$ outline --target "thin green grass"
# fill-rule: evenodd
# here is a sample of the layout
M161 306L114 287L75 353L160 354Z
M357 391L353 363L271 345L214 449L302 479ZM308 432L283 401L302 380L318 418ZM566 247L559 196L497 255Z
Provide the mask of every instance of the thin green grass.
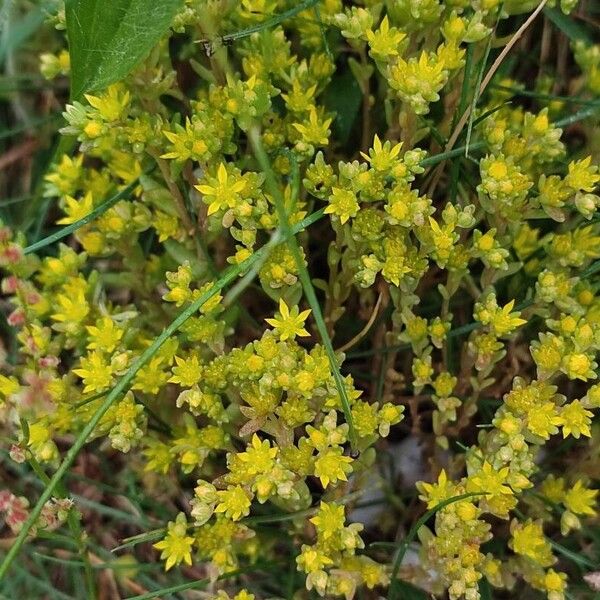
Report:
M459 101L458 108L454 116L452 123L451 130L453 130L456 126L459 116L463 114L467 107L468 103L468 97L471 87L471 77L474 64L473 59L474 45L468 45L466 53L464 74L461 89L461 95ZM453 160L451 165L450 176L450 196L454 202L457 196L458 188L458 183L460 171L460 160Z
M532 98L539 101L546 101L551 102L558 101L571 104L584 105L597 105L598 101L576 97L578 96L567 96L543 93L500 84L491 84L489 88L509 92L514 95L517 96Z
M489 35L488 38L477 76L474 89L473 97L470 104L470 110L467 127L465 149L465 156L468 156L470 141L474 124L475 112L480 96L481 85L482 83L490 52L493 35ZM501 9L501 5L498 10L500 14Z
M73 598L59 590L48 580L42 579L33 574L31 570L17 565L15 565L15 572L23 581L31 586L39 592L45 594L47 598L61 600L73 600ZM25 589L14 580L14 587L10 587L11 591L10 600L23 597ZM45 596L37 596L38 598Z
M102 203L84 217L67 226L24 248L24 255L36 252L68 236L82 227L93 221L103 214L121 200L129 196L139 184L139 178L137 178L120 191Z
M263 22L240 31L221 36L217 39L223 44L226 45L267 29L273 28L303 11L316 6L320 0L302 0L298 5ZM199 40L199 43L210 43L210 41L204 40Z
M288 241L299 275L305 296L312 311L321 340L329 359L333 375L348 428L350 443L355 449L357 441L349 400L344 379L341 374L337 359L310 276L307 269L298 243L292 231L285 205L284 197L277 182L268 157L263 147L260 132L256 126L249 131L249 138L256 158L265 176L265 182L268 190L274 201L281 229Z
M31 120L28 124L23 124L7 129L0 131L0 140L8 138L24 132L32 130L46 124L57 122L62 118L60 113L54 113L47 116ZM6 204L5 200L2 204Z
M429 519L442 509L456 502L472 497L486 495L485 493L476 492L472 492L451 497L439 503L435 506L424 513L413 525L404 539L397 544L392 544L399 549L394 558L392 565L391 579L388 594L388 600L399 600L398 589L398 573L404 557L409 546L416 537L420 528L426 524ZM378 543L370 545L373 546Z
M0 16L4 18L3 26L5 31L0 44L0 63L4 63L6 57L12 54L16 51L41 27L52 4L51 2L41 2L39 6L31 9L18 21L13 21L10 17L11 8L15 5L13 2L4 2L5 8Z
M204 579L196 580L173 586L163 588L150 592L139 595L127 597L125 600L150 600L156 598L161 598L168 594L173 594L189 590L203 588L211 582L210 579ZM239 569L226 574L219 577L218 580L221 580L231 578L253 570L254 569Z

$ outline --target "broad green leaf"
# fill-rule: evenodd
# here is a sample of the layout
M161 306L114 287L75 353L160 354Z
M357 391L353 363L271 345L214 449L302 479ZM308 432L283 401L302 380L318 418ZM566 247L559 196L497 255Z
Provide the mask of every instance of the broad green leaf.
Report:
M147 56L153 47L167 31L175 15L182 5L184 0L109 0L68 0L66 4L66 19L71 61L71 98L78 99L86 92L103 88L123 78L142 60Z

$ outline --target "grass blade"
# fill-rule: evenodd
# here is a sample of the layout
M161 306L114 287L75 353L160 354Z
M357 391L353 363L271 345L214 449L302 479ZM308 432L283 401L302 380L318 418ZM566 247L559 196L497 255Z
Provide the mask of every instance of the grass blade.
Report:
M254 26L249 27L243 30L229 34L224 35L219 38L223 44L227 44L246 37L258 32L275 27L284 21L317 4L320 0L304 0L294 7ZM209 40L199 40L199 43L209 43Z
M420 528L433 516L442 509L456 502L472 497L486 495L485 493L477 492L472 492L459 495L446 499L424 513L415 523L411 528L406 538L399 543L399 549L394 559L392 570L390 586L388 594L388 600L395 600L397 597L396 592L398 588L396 581L401 564L407 549L415 538Z
M598 570L598 565L590 560L584 556L575 552L556 542L548 538L550 544L554 550L579 566L594 570Z
M577 112L570 116L557 121L554 124L556 127L563 128L569 125L579 122L595 115L600 112L600 102L599 102Z
M123 543L111 549L111 552L116 552L120 550L135 546L136 545L144 543L159 540L164 534L167 529L163 527L158 529L147 532L134 536L124 539Z
M200 579L173 586L126 598L125 600L150 600L154 598L160 598L167 594L175 593L197 588L202 587L210 583L210 579ZM255 565L252 567L243 568L230 572L226 573L217 578L217 581L219 581L235 577L242 574L256 570L261 567Z
M25 255L35 252L69 235L85 225L91 222L103 214L118 202L128 196L135 188L139 183L139 178L137 178L120 191L105 201L84 217L75 222L36 242L23 249Z
M249 132L249 138L256 158L265 175L266 186L274 201L278 215L281 229L288 240L289 246L295 261L304 293L312 311L321 340L329 359L334 379L340 398L345 418L349 428L349 437L352 447L356 447L356 435L348 396L344 380L339 368L334 350L310 276L303 260L299 245L295 237L291 234L291 228L286 210L282 193L277 182L268 157L262 144L260 131L254 126Z

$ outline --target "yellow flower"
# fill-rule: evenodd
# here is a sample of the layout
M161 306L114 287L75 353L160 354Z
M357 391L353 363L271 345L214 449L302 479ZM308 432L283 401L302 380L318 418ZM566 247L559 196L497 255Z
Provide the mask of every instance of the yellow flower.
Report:
M504 494L509 495L513 494L511 488L506 485L509 473L509 468L505 467L496 472L489 462L484 461L481 470L469 477L467 483L467 492L481 492L492 495L499 495Z
M249 475L255 475L261 473L268 473L274 467L274 460L278 453L278 447L271 448L269 441L264 439L262 442L258 436L254 433L251 444L247 448L246 452L237 454L237 459L245 463L246 471Z
M7 399L11 396L19 391L20 387L19 381L14 377L8 377L0 374L0 395L5 399Z
M315 92L318 86L314 85L309 87L304 87L299 79L295 78L292 82L292 88L289 94L282 94L282 98L284 99L289 110L293 112L300 113L307 112L313 105Z
M170 238L177 239L181 231L179 220L177 216L160 211L156 211L152 221L152 225L158 234L160 243Z
M349 463L353 462L351 458L343 455L343 451L341 447L338 446L326 449L320 452L315 459L314 468L314 475L319 478L324 488L327 488L330 483L335 484L338 480L347 481L346 474L351 472L352 468Z
M419 497L422 501L427 502L427 508L430 509L436 506L441 502L450 498L456 495L457 489L454 483L448 480L445 470L443 468L440 472L436 483L431 483L421 482L417 483L417 487L421 494Z
M322 570L323 567L333 564L333 561L319 548L303 545L301 553L296 560L299 567L307 573L310 573Z
M553 502L558 503L563 501L566 492L565 487L565 482L563 478L557 478L553 475L549 475L542 484L540 488L541 493L547 498Z
M191 159L198 161L203 160L208 151L207 145L200 135L201 132L197 131L192 122L187 117L185 123L185 128L180 125L175 125L175 132L165 130L163 133L172 145L170 151L160 156L164 159L172 159L181 162Z
M389 21L387 16L385 16L376 32L369 30L367 32L367 38L370 48L370 55L376 60L385 60L398 55L401 42L406 38L406 34L393 27L389 28Z
M447 80L448 72L444 63L436 54L423 51L418 58L413 57L406 61L400 57L389 69L388 76L389 85L397 91L399 98L411 105L416 114L422 115L429 111L429 103L439 100L439 92Z
M595 515L596 513L595 507L597 494L599 490L586 488L581 480L578 480L574 485L567 490L564 496L563 502L567 509L576 514L581 515Z
M141 368L137 373L135 377L132 389L141 391L150 394L157 394L163 386L165 386L169 379L168 373L164 371L163 357L157 356L152 359L150 363Z
M203 201L208 204L208 216L222 209L233 208L238 200L240 199L239 195L244 189L246 184L243 179L229 176L225 163L221 163L218 168L216 179L212 185L201 184L194 187L204 195Z
M63 323L80 323L86 317L89 312L89 306L85 297L83 290L79 289L74 295L60 294L56 295L56 302L62 310L51 315L53 320Z
M187 529L187 523L184 513L179 513L175 522L168 522L168 529L166 537L161 541L152 546L161 551L161 559L166 559L165 570L169 570L174 566L179 564L183 561L188 565L192 564L191 552L194 538L186 535Z
M294 306L291 311L283 299L280 299L279 306L279 313L273 318L268 318L264 320L273 327L278 334L281 341L292 339L297 336L300 337L305 337L310 335L304 327L304 323L311 311L307 310L300 312L298 306Z
M551 593L554 595L547 597L554 599L564 598L564 592L566 588L566 583L567 575L563 573L557 572L550 568L544 577L543 584L545 589L549 594Z
M100 392L108 388L112 381L113 374L111 365L106 360L102 352L95 350L80 359L80 368L72 370L75 374L82 378L85 385L84 389L84 393L93 392Z
M542 525L541 521L535 521L529 520L524 523L513 523L512 529L512 538L509 543L515 553L525 556L544 567L553 564L555 560L552 553L550 544L543 534Z
M351 217L355 217L357 215L360 208L355 194L351 190L334 187L329 201L329 205L326 207L324 212L327 214L333 214L340 219L341 224L346 223Z
M44 179L48 184L46 193L53 196L60 196L74 193L78 187L83 174L83 164L84 154L82 153L72 158L67 154L63 154L60 162L53 167L53 171L45 176Z
M94 207L92 192L87 192L81 200L78 200L70 196L65 196L65 203L64 212L68 215L57 221L57 224L72 224L89 215Z
M558 432L557 425L561 425L562 421L558 415L556 405L551 402L547 402L540 405L536 405L529 410L527 417L527 427L532 433L541 437L547 439L552 435Z
M441 227L434 218L430 217L428 218L431 229L431 239L435 248L434 252L434 256L442 265L448 259L452 251L454 245L458 239L458 234L454 232L454 224L447 224Z
M128 105L130 100L130 94L123 84L118 83L112 85L107 88L106 92L98 96L94 96L86 93L85 97L88 101L90 105L96 109L104 120L110 122L120 119Z
M322 501L317 515L310 519L310 522L314 524L320 537L326 540L343 529L345 521L345 511L343 505L339 505L333 502L327 503Z
M562 427L563 437L566 438L569 434L578 439L582 435L587 437L591 437L590 425L593 412L586 410L579 400L575 400L561 408L560 419Z
M321 121L319 119L316 108L312 106L309 113L309 119L307 124L299 123L293 123L293 127L301 134L303 142L317 146L325 146L328 144L329 128L333 118L328 118Z
M108 316L98 320L95 326L85 326L89 336L89 341L87 348L92 350L96 349L110 353L114 350L120 341L123 335L123 330L117 327L113 319Z
M562 360L562 371L571 379L578 379L586 382L589 379L595 379L597 376L595 370L598 366L596 362L591 359L588 355L582 352L574 352L564 356Z
M143 471L153 471L160 474L165 475L168 471L171 465L173 458L169 445L153 438L148 438L147 447L142 451L147 461Z
M370 163L370 165L375 171L384 172L389 172L398 160L399 154L402 147L402 142L393 145L389 140L382 144L382 143L378 135L375 134L372 149L370 149L368 154L361 152L361 156Z
M49 462L54 460L59 457L58 449L52 439L52 432L44 421L29 423L29 436L27 444L38 460L45 462Z
M598 174L598 167L595 165L591 165L592 156L589 156L584 159L577 161L571 161L568 166L568 173L565 179L565 183L574 189L588 192L592 192L597 184L600 180L600 174Z
M230 486L225 490L218 491L217 494L219 501L215 509L215 513L223 513L231 520L236 521L249 514L251 502L247 492L240 485Z
M508 334L518 327L526 323L526 320L520 318L520 311L511 312L515 303L513 299L503 307L498 306L495 293L490 293L483 302L476 303L475 307L474 316L478 321L484 325L488 325L493 333L497 336L502 336Z
M173 367L173 375L169 380L170 383L176 383L183 387L191 387L199 383L202 373L202 366L196 354L192 354L186 358L175 357L175 359L177 366Z

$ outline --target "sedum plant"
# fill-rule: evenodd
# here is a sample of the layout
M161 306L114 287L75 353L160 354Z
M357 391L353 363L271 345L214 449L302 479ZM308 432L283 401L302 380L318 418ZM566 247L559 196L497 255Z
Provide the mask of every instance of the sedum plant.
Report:
M16 556L61 527L78 542L84 566L103 544L70 489L69 474L78 455L99 455L111 465L110 486L125 480L143 501L146 529L124 543L133 572L118 583L134 593L143 543L147 561L164 561L166 590L175 570L185 577L181 590L207 585L209 598L438 598L465 599L522 597L583 598L597 586L597 535L588 525L596 517L598 434L593 418L600 405L597 356L600 345L598 186L598 131L600 48L587 36L585 7L572 2L392 0L386 1L185 0L156 8L140 0L108 7L80 0L50 9L48 28L55 27L55 46L40 55L40 71L49 81L71 77L71 98L64 98L63 147L43 179L49 222L64 228L37 242L23 226L0 228L0 265L12 339L3 353L0 389L6 457L15 473L33 469L44 488L0 491L0 509L15 540L0 569L5 578ZM416 449L415 474L397 465L410 445ZM88 571L85 598L96 597L104 583ZM553 40L562 48L557 65L550 51ZM115 542L131 534L113 526ZM106 9L106 20L86 29Z

